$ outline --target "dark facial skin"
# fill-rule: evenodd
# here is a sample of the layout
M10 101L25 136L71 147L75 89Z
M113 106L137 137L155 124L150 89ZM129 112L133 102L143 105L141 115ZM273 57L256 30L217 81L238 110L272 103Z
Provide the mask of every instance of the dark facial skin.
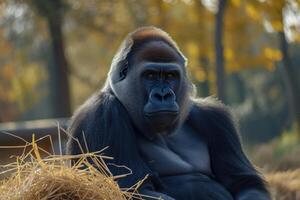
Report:
M158 133L170 133L180 122L179 118L186 109L186 105L183 106L184 98L189 90L185 86L189 84L182 84L187 79L183 60L174 49L167 44L161 41L152 41L145 44L138 49L134 50L132 59L129 59L129 69L125 79L114 85L114 89L120 100L127 109L134 122L140 130L145 130L145 126L148 133L144 133L151 137ZM128 97L131 93L135 95L135 101ZM183 94L180 98L177 94Z
M144 115L148 122L157 127L157 132L162 132L165 130L175 122L178 116L180 107L176 101L176 93L177 93L180 81L180 66L175 63L167 63L155 62L157 63L149 62L144 62L143 65L142 78L144 87L148 96L148 100L144 107Z

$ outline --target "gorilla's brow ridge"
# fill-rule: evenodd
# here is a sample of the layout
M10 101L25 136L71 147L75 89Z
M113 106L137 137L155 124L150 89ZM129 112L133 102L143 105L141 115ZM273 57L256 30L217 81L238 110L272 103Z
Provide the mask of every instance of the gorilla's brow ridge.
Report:
M141 57L146 60L157 62L165 62L178 61L180 60L183 64L185 63L185 59L178 49L176 48L171 44L163 38L147 38L142 41L134 42L134 43L127 57L128 61L131 62L132 60L131 58L135 56L139 51L143 51ZM153 43L156 42L163 44L160 46L151 46L151 43Z

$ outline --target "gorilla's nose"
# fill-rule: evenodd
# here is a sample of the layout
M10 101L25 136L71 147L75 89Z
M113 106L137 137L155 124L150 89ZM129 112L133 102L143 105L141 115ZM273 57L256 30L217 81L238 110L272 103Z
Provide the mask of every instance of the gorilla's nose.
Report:
M172 118L177 115L179 111L179 107L176 101L176 96L173 90L169 87L166 87L162 88L153 88L149 95L149 99L144 108L144 111L147 116L157 116L160 114L164 116L166 115L167 116L172 115Z
M156 116L160 115L167 116L171 121L177 115L179 111L179 107L176 101L176 96L172 89L168 87L164 87L164 88L153 88L149 95L149 99L144 108L144 113L148 116ZM172 117L169 116L173 115L172 116Z
M150 101L153 103L163 104L167 104L174 103L176 99L176 96L172 89L168 88L160 88L162 89L156 88L158 89L153 89L150 94Z

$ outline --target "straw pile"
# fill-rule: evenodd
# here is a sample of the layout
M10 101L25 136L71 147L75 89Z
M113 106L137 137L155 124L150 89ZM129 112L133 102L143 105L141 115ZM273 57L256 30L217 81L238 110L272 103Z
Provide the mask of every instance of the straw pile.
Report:
M136 199L142 199L142 195L137 194L137 188L142 184L143 180L130 188L120 189L115 181L115 179L125 176L114 177L109 171L103 160L113 158L101 155L102 151L74 156L66 155L52 155L37 145L37 142L45 138L35 140L34 135L31 143L25 141L23 155L17 156L15 162L0 167L0 177L7 177L0 181L0 200L92 200L123 200L135 198ZM280 200L300 200L300 169L292 171L269 173L265 176L270 187L269 188L273 199ZM75 158L77 162L71 166L70 161ZM41 152L48 154L45 158L41 158ZM90 164L92 160L94 165ZM158 199L153 197L150 199Z
M140 182L131 188L123 190L120 189L115 181L115 179L109 171L106 165L104 164L103 159L112 159L104 156L99 156L100 152L84 154L76 156L62 155L50 155L42 159L40 152L46 152L38 146L33 136L33 141L25 145L23 155L16 157L16 162L0 167L1 176L6 175L8 177L0 182L0 200L72 200L118 200L131 199L133 196L138 199L143 199L136 192L137 187L142 183ZM74 166L70 165L70 159L79 159ZM88 160L88 159L94 161L92 166ZM27 147L27 154L25 150ZM28 153L28 148L30 149Z
M298 169L293 171L277 172L271 173L266 175L266 178L270 187L270 191L274 200L300 200L300 169Z

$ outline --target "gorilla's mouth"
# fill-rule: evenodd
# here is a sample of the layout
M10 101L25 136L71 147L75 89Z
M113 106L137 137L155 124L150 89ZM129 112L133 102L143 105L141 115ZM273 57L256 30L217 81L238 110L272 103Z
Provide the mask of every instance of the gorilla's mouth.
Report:
M177 116L179 113L179 107L177 103L175 102L169 103L153 104L152 102L148 102L145 106L143 112L144 110L144 115L147 117L164 116Z
M174 127L178 118L179 114L179 112L177 111L161 110L163 111L159 111L144 113L147 120L150 125L158 132L165 132L173 129L171 128Z
M157 110L159 111L149 112L145 112L145 116L150 117L164 115L172 115L176 116L180 113L178 111L168 110Z
M147 122L155 131L156 132L168 132L172 130L178 120L179 115L180 115L179 111L180 111L178 104L174 101L170 102L165 102L157 103L149 101L145 106L143 112L145 118Z

